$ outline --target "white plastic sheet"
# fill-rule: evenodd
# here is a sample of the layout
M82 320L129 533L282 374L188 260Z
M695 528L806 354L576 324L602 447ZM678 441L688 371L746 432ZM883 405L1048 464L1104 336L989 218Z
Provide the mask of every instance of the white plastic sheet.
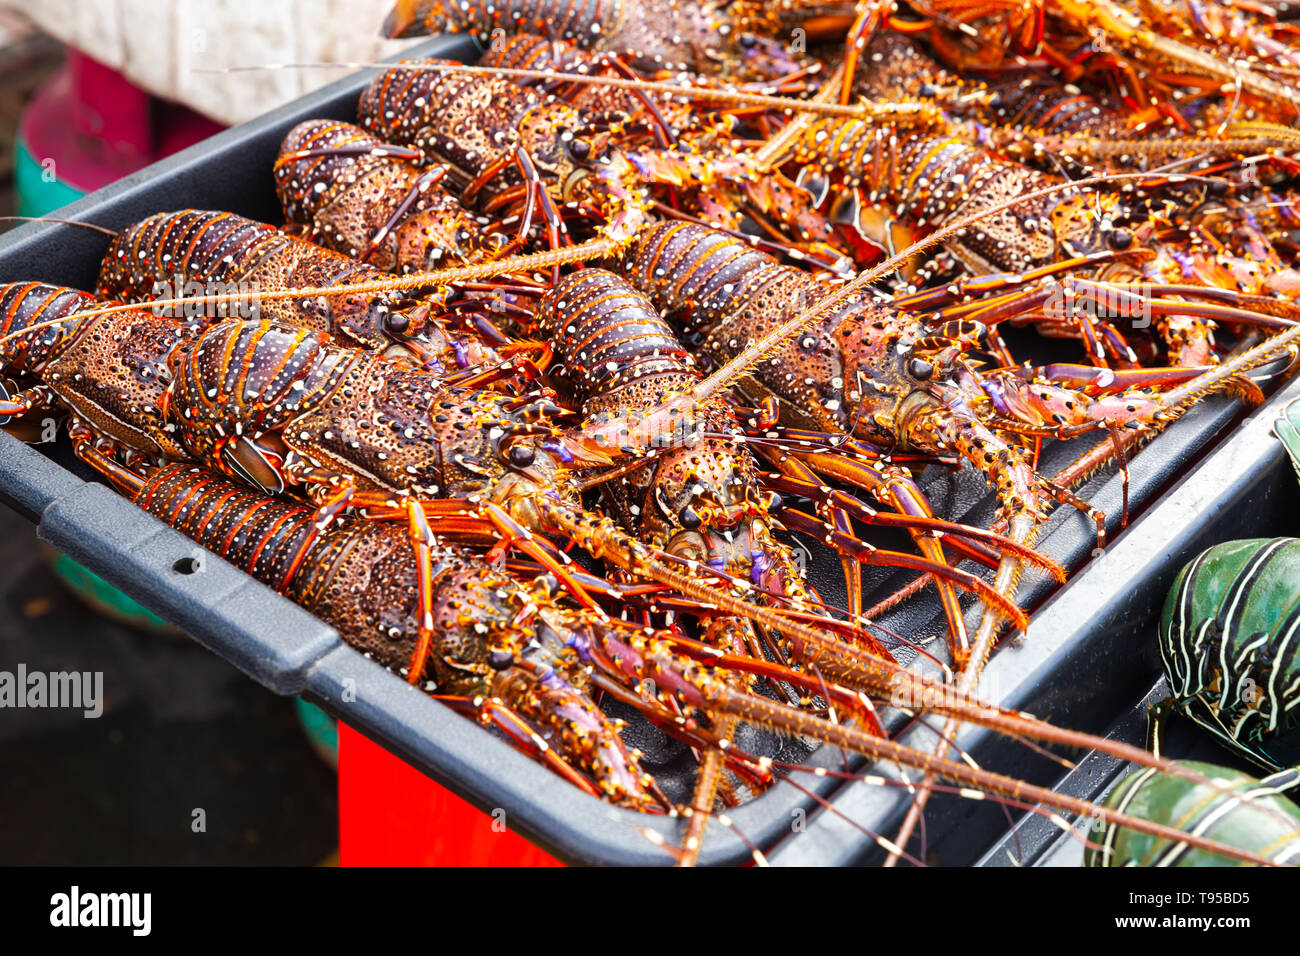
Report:
M0 0L0 5L31 19L39 28L116 70L147 91L182 103L227 125L242 122L344 75L339 69L283 69L223 74L195 71L283 63L371 61L399 52L413 42L381 39L380 26L393 0L35 0Z

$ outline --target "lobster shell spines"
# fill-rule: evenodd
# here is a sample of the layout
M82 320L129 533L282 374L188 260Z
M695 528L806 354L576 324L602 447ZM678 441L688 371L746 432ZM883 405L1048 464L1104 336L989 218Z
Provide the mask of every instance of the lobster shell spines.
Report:
M168 362L179 346L193 338L192 327L138 309L84 318L83 314L104 304L85 292L39 283L15 283L0 287L0 307L5 318L0 333L17 336L6 342L0 356L5 373L15 375L34 374L79 417L122 446L156 457L184 457L184 451L160 418L172 378Z
M620 277L601 269L588 268L561 278L545 296L537 311L540 327L562 344L560 352L566 371L584 402L636 386L651 403L659 400L654 380L666 376L680 388L682 372L694 380L693 361L667 324L644 296Z

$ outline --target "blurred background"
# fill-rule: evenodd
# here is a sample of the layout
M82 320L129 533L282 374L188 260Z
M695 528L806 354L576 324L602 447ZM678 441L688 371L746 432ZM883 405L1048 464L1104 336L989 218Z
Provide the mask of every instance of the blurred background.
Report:
M105 712L94 720L77 710L0 708L0 864L313 864L334 862L338 845L334 726L319 710L271 694L75 565L39 544L29 522L0 507L0 671L102 671ZM218 72L233 67L374 60L401 48L377 34L391 0L41 0L36 4L0 0L0 216L41 216L231 125L252 118L344 75L339 69L265 69ZM203 810L204 828L197 830L195 810Z
M403 43L379 38L379 27L392 0L41 0L37 4L0 0L0 143L6 194L2 214L41 215L229 126L248 120L340 77L344 70L308 65L371 61L394 54Z

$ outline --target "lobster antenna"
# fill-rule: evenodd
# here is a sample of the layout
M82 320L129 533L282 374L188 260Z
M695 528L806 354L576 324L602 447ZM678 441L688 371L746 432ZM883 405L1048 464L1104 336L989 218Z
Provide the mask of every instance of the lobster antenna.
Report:
M1263 863L1262 856L1209 841L1199 834L1191 835L1164 824L1129 817L1122 812L979 768L973 764L954 762L869 733L854 726L830 721L769 699L729 688L724 682L710 684L705 705L711 713L788 733L798 734L872 758L922 770L928 778L938 776L957 784L964 792L960 795L974 799L1013 799L1043 805L1219 853ZM1248 798L1212 781L1196 771L1119 741L1068 731L1029 720L1034 729L1025 734L1049 740L1049 732L1090 739L1084 746L1096 744L1094 748L1208 788L1233 803L1247 803ZM685 680L684 687L692 683L673 665L667 665L659 658L654 671L669 680ZM617 662L623 656L618 647L606 644L600 652ZM681 580L690 592L708 588L682 575ZM985 725L1017 737L1017 731L985 723ZM956 697L960 693L948 685L934 685ZM920 683L925 682L918 674L897 668ZM731 668L734 661L717 659L718 666ZM1256 807L1260 811L1278 819L1276 812ZM853 694L837 684L838 694ZM721 600L717 602L720 610L731 611ZM647 560L637 566L647 572ZM649 565L658 562L646 555Z
M418 272L346 286L322 286L269 291L222 293L185 298L162 299L140 304L109 304L77 313L83 319L142 309L153 310L176 306L282 300L341 295L365 294L451 284L494 276L518 270L545 270L558 265L616 254L625 247L626 241L611 239L594 239L582 244L538 253L525 254L482 263L430 272ZM0 336L0 344L38 329L59 324L67 317L32 324L19 331Z
M455 63L432 63L337 62L333 63L288 63L218 68L193 68L194 73L229 73L279 69L317 69L321 68L406 70L420 72L461 73L550 80L609 87L740 105L751 105L797 113L812 113L854 119L891 120L915 116L925 123L938 118L938 109L930 103L904 102L877 104L868 102L852 105L807 100L728 89L715 89L648 80L587 74L571 74L557 71L502 67L488 67Z
M1227 127L1226 132L1230 135L1241 137L1256 137L1272 145L1282 145L1300 151L1300 131L1283 125L1259 121L1252 122L1243 121L1234 123Z
M768 699L749 696L720 688L710 703L710 709L788 733L797 733L879 760L885 760L914 768L946 779L971 791L968 795L977 800L976 793L1036 802L1082 816L1089 817L1179 843L1263 865L1276 865L1257 854L1210 840L1167 825L1132 817L1107 807L988 771L944 759L905 746L887 738L875 737L851 725L830 723L817 717ZM1227 789L1208 783L1223 797L1240 802L1249 802Z
M1300 352L1300 325L1295 325L1185 383L1170 390L1163 395L1171 410L1198 401L1206 395L1227 385L1235 378L1273 360L1289 350L1292 354L1292 363ZM1172 416L1172 411L1164 413Z
M1237 135L1231 138L1196 138L1112 140L1084 135L1050 136L1033 139L1034 149L1094 157L1117 156L1132 154L1147 156L1183 154L1204 155L1257 152L1273 148L1300 149L1300 132L1280 128L1253 132L1230 126Z
M871 690L895 701L908 694L907 700L916 700L919 709L943 713L1013 736L1022 736L1081 749L1095 749L1121 759L1183 777L1201 785L1205 778L1170 761L1128 744L1060 728L1024 714L993 705L951 685L935 681L892 662L855 653L855 649L798 622L792 621L776 609L751 604L729 591L721 591L666 564L638 542L609 527L600 530L605 535L603 553L618 566L629 568L727 614L742 617L806 644L825 666L845 651L862 663L856 673ZM593 529L584 527L576 515L554 502L544 501L540 505L550 521L579 540L591 540Z
M848 825L861 832L884 850L905 859L914 866L926 866L923 862L900 847L893 841L869 830L842 810L810 788L805 788L792 778L793 773L806 773L816 777L827 777L888 789L922 790L970 799L975 798L962 787L937 783L927 777L920 781L894 780L875 773L854 773L773 760L770 764L774 776L788 783L824 807L827 812L845 821ZM1006 797L993 797L995 801L1008 810L1019 810L1042 818L1071 838L1088 846L1088 838L1080 833L1057 813L1039 805ZM978 799L986 799L982 794Z
M969 799L991 800L1009 809L1022 811L1040 817L1072 838L1086 844L1088 840L1057 813L1030 801L974 792L964 787L939 783L929 776L918 782L890 778L871 771L855 772L759 757L731 745L726 750L725 760L732 770L743 776L765 768L774 778L786 781L830 813L862 833L887 852L900 854L911 864L920 867L926 864L883 836L870 830L827 799L793 779L796 774L854 782L884 789L924 790ZM678 738L697 748L718 746L717 734L697 728L689 735L684 733ZM645 710L645 701L633 703L654 723L670 733L678 733L679 729L666 710L652 715ZM642 835L655 845L674 852L667 840L656 831L641 828ZM1076 765L1037 747L1044 756L1071 769ZM748 845L749 841L721 814L712 818L730 827ZM621 698L621 689L601 681L601 687Z
M0 216L0 221L25 222L39 222L70 225L96 231L114 238L118 237L120 233L92 223L76 220L44 216L38 217L11 215Z
M1055 184L997 203L945 226L862 273L829 296L796 314L730 360L692 390L692 397L699 402L728 387L766 358L792 334L830 309L844 302L873 282L891 273L899 266L918 253L937 244L986 217L1027 202L1065 191L1128 180L1146 180L1152 177L1153 171L1138 173L1115 173ZM1175 177L1180 181L1220 182L1218 178L1179 173Z

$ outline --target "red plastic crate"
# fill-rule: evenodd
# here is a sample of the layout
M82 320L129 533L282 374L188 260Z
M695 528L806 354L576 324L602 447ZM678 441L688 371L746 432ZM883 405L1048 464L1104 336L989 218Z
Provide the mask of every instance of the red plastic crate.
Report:
M500 824L358 732L340 723L338 729L339 829L341 866L562 866L561 862Z

